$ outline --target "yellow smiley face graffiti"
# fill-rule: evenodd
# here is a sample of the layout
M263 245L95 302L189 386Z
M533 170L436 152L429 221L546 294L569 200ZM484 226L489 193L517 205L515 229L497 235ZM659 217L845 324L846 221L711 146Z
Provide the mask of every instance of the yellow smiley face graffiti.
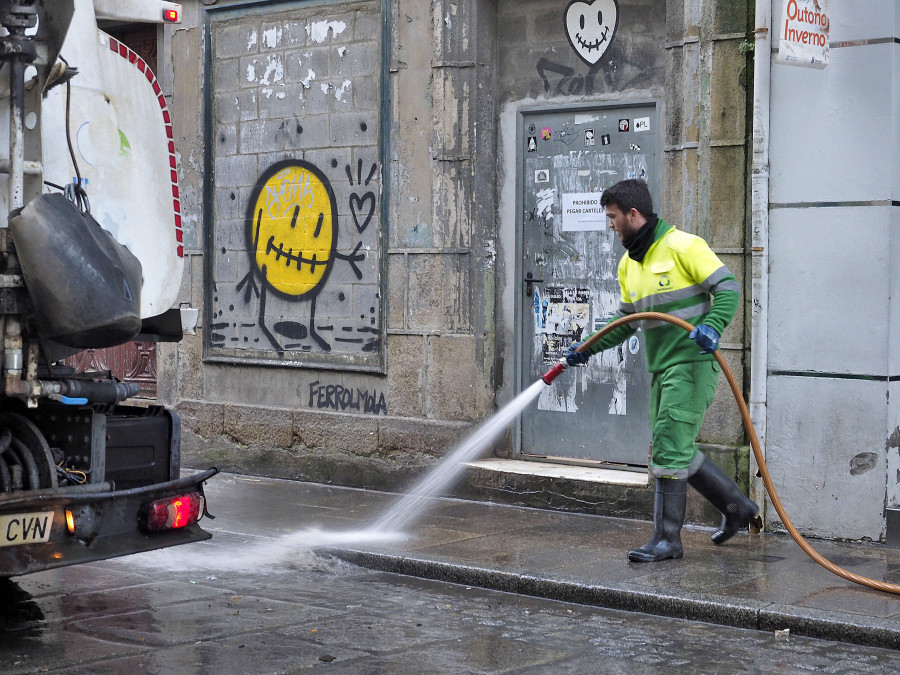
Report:
M272 165L261 177L251 197L248 218L248 240L251 256L264 281L279 293L297 298L318 290L326 280L332 266L337 239L337 209L333 191L327 179L316 167L301 160L289 160Z

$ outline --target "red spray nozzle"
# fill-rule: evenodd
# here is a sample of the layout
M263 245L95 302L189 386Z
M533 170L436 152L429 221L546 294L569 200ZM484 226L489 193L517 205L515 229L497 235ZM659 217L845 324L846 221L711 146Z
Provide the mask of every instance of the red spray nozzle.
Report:
M554 379L560 375L567 367L567 365L564 361L560 361L543 375L541 378L545 384L550 385Z

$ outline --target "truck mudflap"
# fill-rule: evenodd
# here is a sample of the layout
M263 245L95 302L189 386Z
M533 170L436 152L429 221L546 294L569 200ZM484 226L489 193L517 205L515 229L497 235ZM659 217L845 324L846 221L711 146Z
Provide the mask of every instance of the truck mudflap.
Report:
M214 517L207 512L203 484L219 471L216 467L175 480L122 490L111 489L108 483L32 491L26 494L0 494L0 577L16 576L64 566L94 561L209 539L211 535L202 529L197 521L204 516Z

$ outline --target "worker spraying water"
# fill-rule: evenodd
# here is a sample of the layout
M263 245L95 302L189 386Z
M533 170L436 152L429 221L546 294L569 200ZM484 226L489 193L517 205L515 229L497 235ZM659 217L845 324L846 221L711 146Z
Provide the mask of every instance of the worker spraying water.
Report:
M654 311L693 321L697 326L689 333L665 321L641 321L646 341L648 368L652 376L650 396L650 421L652 429L651 471L656 480L653 515L654 535L648 543L627 553L630 560L637 562L654 562L683 556L680 534L685 518L687 486L692 485L723 514L722 525L711 537L719 545L747 526L759 511L759 506L743 495L736 483L698 450L695 441L705 414L714 397L721 369L714 356L721 334L733 318L740 300L740 289L735 277L700 237L677 230L654 213L650 192L644 180L631 179L619 182L602 193L601 202L612 230L616 232L626 251L619 264L620 306L613 320L640 312ZM622 343L637 329L635 323L626 323L596 339L573 343L563 357L567 366L585 365L592 354ZM547 384L563 369L562 364L542 377Z
M724 373L740 411L764 486L778 515L791 537L815 562L842 579L900 596L900 585L868 578L835 565L813 549L793 524L777 494L740 388L723 357L717 352L720 335L734 316L740 295L737 281L701 238L674 230L652 212L652 200L644 181L625 180L605 191L600 199L613 228L627 250L618 267L622 303L617 316L585 340L571 345L559 363L540 378L548 385L569 366L585 364L591 355L626 340L640 321L645 332L649 369L652 374L650 411L653 439L651 470L656 478L654 512L654 536L646 545L628 552L630 561L650 562L683 556L680 532L684 522L687 484L693 486L723 514L722 526L712 534L713 543L722 544L755 519L760 507L743 495L732 479L696 449L695 439L706 411L712 401L720 371Z
M653 310L697 322L698 326L689 333L663 320L644 322L649 368L652 374L650 412L653 436L651 469L655 477L654 535L650 542L628 553L629 559L640 563L683 557L680 533L685 517L687 485L692 485L724 515L721 526L711 537L717 545L726 542L755 517L759 509L720 468L698 451L695 440L706 411L712 402L721 369L714 354L720 336L735 314L740 298L738 282L701 238L676 230L654 214L649 188L643 180L625 180L604 191L600 201L614 230L627 250L618 267L622 305L611 323L584 341L572 344L561 362L468 437L443 461L372 524L374 532L403 532L422 511L424 501L442 492L461 473L464 462L478 456L502 430L568 366L584 365L592 354L625 341L638 327L627 317Z
M653 435L651 470L655 477L654 534L648 543L627 553L634 562L652 562L683 557L680 532L684 524L687 486L692 485L723 514L721 526L711 535L714 543L723 544L757 517L759 506L743 495L736 483L696 448L695 438L716 390L719 373L723 371L737 404L766 489L778 515L791 537L816 563L845 580L900 596L900 586L855 574L832 563L813 549L792 523L775 490L743 396L731 370L717 350L721 334L733 318L739 302L739 287L735 278L701 238L676 230L655 215L647 185L641 180L625 180L604 191L600 201L613 228L627 250L618 267L622 303L617 316L582 342L571 344L561 361L484 423L403 497L351 539L388 538L400 535L424 512L425 501L439 494L458 477L462 463L481 454L507 425L568 367L586 364L591 355L628 339L640 323L645 332L649 369L652 374L650 416Z

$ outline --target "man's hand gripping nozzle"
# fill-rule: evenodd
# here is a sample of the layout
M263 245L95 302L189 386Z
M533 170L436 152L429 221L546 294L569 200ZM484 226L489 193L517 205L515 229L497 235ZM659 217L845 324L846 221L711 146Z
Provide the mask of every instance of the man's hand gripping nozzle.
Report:
M585 365L592 354L585 346L585 342L573 342L568 348L558 364L545 373L541 378L548 385L569 366Z

